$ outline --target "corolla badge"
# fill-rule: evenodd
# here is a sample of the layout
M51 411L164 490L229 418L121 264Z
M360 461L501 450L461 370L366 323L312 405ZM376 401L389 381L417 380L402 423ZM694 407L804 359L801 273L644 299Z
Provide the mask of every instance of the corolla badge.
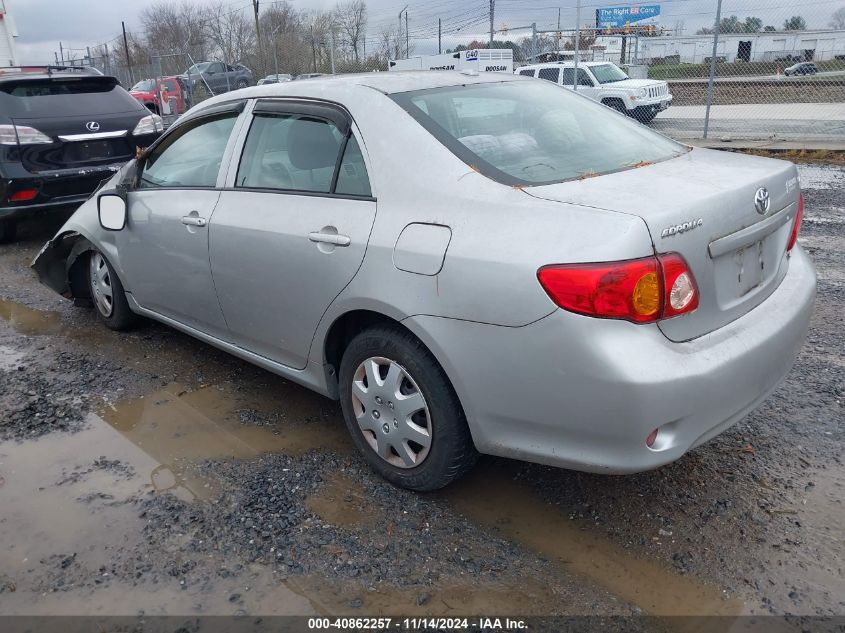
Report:
M664 238L685 232L699 227L703 225L703 218L699 218L668 227L662 230L661 234L661 238Z
M770 207L770 195L768 191L765 187L761 187L756 191L754 201L755 207L758 213L762 215L768 212Z
M87 130L91 132L95 132L99 131L100 127L99 123L95 121L88 121L85 126Z

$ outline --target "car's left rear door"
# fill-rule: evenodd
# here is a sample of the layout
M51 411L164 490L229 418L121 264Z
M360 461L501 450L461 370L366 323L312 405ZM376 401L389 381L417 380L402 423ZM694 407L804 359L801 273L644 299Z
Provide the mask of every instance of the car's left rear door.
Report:
M213 279L233 342L250 351L293 368L304 369L316 327L331 302L354 277L363 259L376 212L362 145L346 112L330 104L289 100L263 100L256 103L248 131L244 132L237 171L233 166L210 225L210 255Z

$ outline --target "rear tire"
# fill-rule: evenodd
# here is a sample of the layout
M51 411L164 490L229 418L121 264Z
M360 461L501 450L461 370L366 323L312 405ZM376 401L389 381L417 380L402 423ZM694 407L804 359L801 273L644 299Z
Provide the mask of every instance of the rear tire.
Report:
M10 243L15 241L17 236L17 222L14 220L0 220L0 244L5 243Z
M354 442L372 468L394 485L416 491L430 491L440 489L466 473L476 463L477 455L461 405L446 375L433 356L421 342L408 332L388 326L380 326L360 332L349 344L344 352L339 371L339 388L341 404L346 423Z
M141 318L130 310L121 281L110 264L101 252L94 250L89 257L87 275L91 299L98 317L108 328L117 331L127 331L136 325Z

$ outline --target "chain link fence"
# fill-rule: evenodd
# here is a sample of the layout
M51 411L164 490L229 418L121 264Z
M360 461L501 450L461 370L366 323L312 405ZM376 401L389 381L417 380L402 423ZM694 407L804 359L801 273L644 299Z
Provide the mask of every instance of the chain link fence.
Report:
M671 95L671 106L657 114L649 125L678 139L785 141L812 143L845 143L845 1L841 4L840 23L835 20L836 3L798 4L786 14L802 14L784 19L782 11L749 15L748 3L737 0L723 0L717 19L717 0L713 0L711 16L705 18L707 26L691 31L677 25L672 30L655 24L639 27L634 24L616 29L583 28L558 31L536 29L536 23L522 50L525 63L551 61L573 66L577 39L578 59L589 72L590 62L611 62L623 68L632 79L663 82ZM600 100L613 99L613 83L602 83L591 71L589 79L595 86L581 85L579 89Z

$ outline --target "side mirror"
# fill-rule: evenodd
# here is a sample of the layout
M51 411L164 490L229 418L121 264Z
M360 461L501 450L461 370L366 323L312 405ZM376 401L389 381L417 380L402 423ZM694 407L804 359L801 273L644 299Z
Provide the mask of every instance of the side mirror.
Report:
M127 208L126 201L124 197L115 193L103 193L98 198L98 209L100 225L106 230L113 231L120 231L126 226Z

